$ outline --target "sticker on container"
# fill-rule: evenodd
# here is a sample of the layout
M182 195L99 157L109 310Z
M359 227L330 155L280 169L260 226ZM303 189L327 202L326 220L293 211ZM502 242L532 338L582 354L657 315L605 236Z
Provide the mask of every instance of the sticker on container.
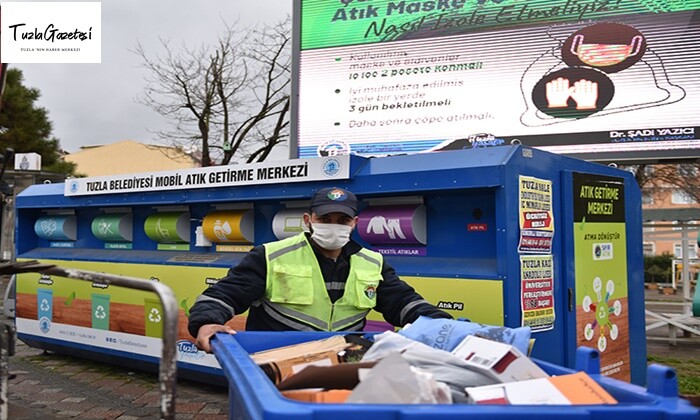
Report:
M91 324L92 328L103 330L109 330L110 299L110 295L93 293L91 301L92 303L92 319Z
M41 332L48 333L51 327L53 308L53 289L47 289L39 288L37 291L37 313Z
M202 223L202 227L205 237L214 243L252 243L254 239L254 221L253 210L214 211L205 216Z
M76 221L76 217L73 215L53 215L39 218L34 225L34 230L39 238L56 241L75 241L77 236Z
M399 205L395 206L368 207L359 215L358 232L361 238L372 245L425 245L427 241L426 228L426 216L425 205Z
M157 299L144 299L144 305L145 335L150 337L163 338L163 310L162 303Z
M298 234L306 230L303 221L303 215L306 211L303 209L285 209L278 212L274 217L272 223L272 229L274 234L278 240L284 239Z
M132 214L110 214L96 217L92 222L91 227L92 232L95 237L105 242L131 242L133 238L132 229Z
M147 236L154 241L160 243L189 243L190 239L190 212L165 212L163 213L157 213L152 215L147 218L144 224L144 230Z

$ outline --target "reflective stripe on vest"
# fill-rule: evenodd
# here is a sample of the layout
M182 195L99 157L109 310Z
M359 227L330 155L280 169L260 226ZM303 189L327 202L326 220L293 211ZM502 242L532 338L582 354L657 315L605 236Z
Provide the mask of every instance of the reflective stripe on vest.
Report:
M360 329L363 320L371 309L376 306L376 290L381 280L382 255L366 249L362 249L350 257L350 270L343 295L337 302L331 303L317 259L304 233L296 236L264 245L267 263L267 281L265 295L261 303L264 310L271 317L295 330L306 330L311 329L329 331Z

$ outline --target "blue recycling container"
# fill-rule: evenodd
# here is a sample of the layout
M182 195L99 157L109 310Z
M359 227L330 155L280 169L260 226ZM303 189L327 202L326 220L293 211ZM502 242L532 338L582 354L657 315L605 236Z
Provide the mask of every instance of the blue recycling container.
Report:
M229 415L231 419L298 420L368 420L485 419L555 419L564 418L591 419L610 419L631 418L635 420L656 419L700 419L700 409L694 407L686 400L678 397L677 377L673 369L659 365L650 365L647 371L648 385L646 389L642 387L599 375L600 360L596 350L583 346L577 350L575 371L546 362L535 360L550 376L585 371L619 402L615 405L540 406L532 405L515 406L454 404L450 405L350 404L319 404L300 402L283 397L275 386L249 356L250 353L325 338L335 333L315 332L241 332L235 335L219 334L212 341L213 352L221 365L229 385Z
M530 327L536 342L532 357L560 366L574 368L576 349L581 346L598 349L602 374L639 385L645 385L647 361L644 300L641 191L631 172L523 146L511 145L434 153L370 158L348 155L238 165L72 179L64 184L42 184L29 187L16 196L16 260L40 262L70 268L156 279L173 289L181 308L179 325L186 325L187 310L206 287L240 262L248 249L299 231L307 200L321 187L344 187L358 196L358 225L352 237L365 248L381 253L397 274L428 301L456 318L507 328ZM34 347L77 354L111 363L154 368L160 356L158 338L131 327L130 321L121 323L134 346L114 346L114 341L67 336L59 331L90 325L90 317L77 325L57 312L36 320L37 289L51 290L57 300L73 295L76 302L91 306L92 286L72 279L47 277L35 272L17 275L17 338ZM251 218L248 243L219 243L207 240L203 222L224 209L246 209ZM214 357L194 351L194 337L180 327L178 360L180 376L225 381ZM147 233L146 220L167 212L190 215L179 237L191 239L186 243L167 243ZM125 293L106 288L99 293L110 295L110 321L119 321L121 304L144 307L142 292ZM104 224L96 236L92 225L115 215L131 215L128 243L111 235L119 229ZM68 240L56 237L54 220L60 216L74 215L75 232ZM309 168L306 177L269 178L272 168L282 173L298 167ZM370 311L368 329L392 328L377 311ZM235 170L262 176L255 180L224 180L221 176ZM157 185L171 178L207 181L166 188ZM150 188L133 187L135 180L155 180Z

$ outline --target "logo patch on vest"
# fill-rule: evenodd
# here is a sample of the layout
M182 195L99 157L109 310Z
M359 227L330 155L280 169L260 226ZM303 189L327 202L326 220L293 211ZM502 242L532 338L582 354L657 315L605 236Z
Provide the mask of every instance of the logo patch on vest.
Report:
M374 299L374 298L376 294L376 288L373 286L369 286L365 288L364 293L369 299Z

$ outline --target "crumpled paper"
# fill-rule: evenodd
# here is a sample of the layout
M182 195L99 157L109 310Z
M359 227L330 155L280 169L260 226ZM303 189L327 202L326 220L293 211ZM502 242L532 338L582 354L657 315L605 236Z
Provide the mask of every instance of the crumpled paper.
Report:
M398 352L384 356L372 369L363 369L359 371L360 382L344 403L408 404L452 404L451 389L445 384L436 380L430 372L411 366Z
M450 388L453 402L466 403L469 401L464 392L465 387L470 387L494 384L496 380L480 372L470 370L470 366L465 361L449 352L437 349L390 331L374 335L375 342L363 357L362 362L378 361L395 353L400 353L402 358L410 365L431 373L436 380L445 384Z

